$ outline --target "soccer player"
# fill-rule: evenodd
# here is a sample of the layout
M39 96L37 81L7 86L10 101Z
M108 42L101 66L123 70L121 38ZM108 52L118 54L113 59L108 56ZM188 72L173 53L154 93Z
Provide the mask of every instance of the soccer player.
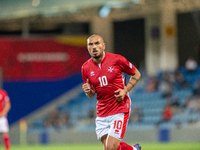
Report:
M9 111L11 107L10 100L10 99L6 91L2 89L0 89L0 133L2 133L2 136L3 140L6 150L10 150L10 144L9 131L9 127L7 118L7 114Z
M138 144L131 146L122 141L124 136L128 121L130 113L131 105L131 101L128 93L137 83L141 76L140 72L136 68L135 66L130 63L127 59L120 55L111 53L105 52L105 46L106 46L102 37L98 35L91 35L87 40L87 48L91 58L83 64L81 69L84 82L82 88L87 96L91 98L95 96L95 93L97 93L97 107L96 109L97 117L95 121L96 123L96 131L97 137L102 143L104 147L104 150L141 150L141 146ZM131 78L126 86L125 73L131 76Z

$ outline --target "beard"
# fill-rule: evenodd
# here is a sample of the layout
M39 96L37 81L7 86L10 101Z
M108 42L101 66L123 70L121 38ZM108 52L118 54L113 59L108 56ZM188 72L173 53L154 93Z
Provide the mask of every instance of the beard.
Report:
M95 59L99 59L100 57L100 55L96 55L92 57Z
M104 55L102 54L100 54L98 55L91 56L95 59L98 59L102 57Z

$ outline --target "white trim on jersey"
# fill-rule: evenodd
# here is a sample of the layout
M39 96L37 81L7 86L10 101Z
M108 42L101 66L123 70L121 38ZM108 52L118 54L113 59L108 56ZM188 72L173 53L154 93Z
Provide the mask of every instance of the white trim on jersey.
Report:
M125 84L126 80L126 77L124 72L121 72L122 76L122 82L123 80L124 89L126 86L126 82ZM128 96L130 100L130 104L129 109L130 107L129 111L131 111L131 99L129 93L129 91L126 95Z
M98 65L101 70L101 63L98 64Z
M129 62L129 66L132 70L132 63Z
M126 79L125 74L124 72L121 72L122 76L122 82L123 80L124 89L126 86L126 82L125 84Z

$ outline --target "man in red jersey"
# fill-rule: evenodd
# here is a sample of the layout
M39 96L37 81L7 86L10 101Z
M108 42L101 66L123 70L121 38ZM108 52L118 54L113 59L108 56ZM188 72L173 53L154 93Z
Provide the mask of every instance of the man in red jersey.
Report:
M96 131L97 137L102 143L104 147L104 150L141 150L141 146L138 144L131 146L121 141L123 139L126 129L129 117L131 106L131 101L128 92L134 87L141 76L140 72L136 68L135 66L130 63L127 59L120 55L105 52L105 45L104 41L102 37L98 35L91 35L87 40L87 47L88 51L91 56L89 60L84 63L81 69L84 82L82 87L86 95L91 98L95 96L95 93L97 93L97 106L96 110L97 114L96 123ZM125 73L131 76L128 84L126 86L125 74Z
M10 150L10 144L9 131L9 127L7 118L7 114L9 111L11 107L10 100L10 99L6 91L2 89L0 89L0 131L2 134L3 141L5 146L6 150Z

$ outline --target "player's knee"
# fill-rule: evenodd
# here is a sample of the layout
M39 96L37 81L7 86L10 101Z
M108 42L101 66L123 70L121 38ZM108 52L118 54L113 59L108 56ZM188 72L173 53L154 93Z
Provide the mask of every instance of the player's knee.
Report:
M117 150L112 146L107 146L107 149L105 150Z
M117 150L118 147L117 146L113 144L110 144L106 146L106 150Z

